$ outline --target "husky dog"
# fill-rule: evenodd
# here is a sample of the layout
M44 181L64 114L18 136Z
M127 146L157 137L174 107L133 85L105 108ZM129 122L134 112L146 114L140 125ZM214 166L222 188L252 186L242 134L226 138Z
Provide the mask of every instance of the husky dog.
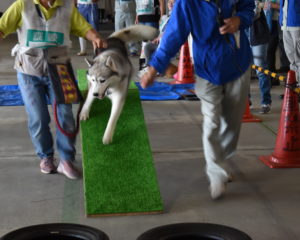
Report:
M116 32L109 36L107 40L107 49L101 49L101 51L92 61L86 60L89 67L87 74L88 86L88 94L80 114L80 120L85 120L89 118L89 111L95 98L102 99L106 96L112 101L112 107L110 115L103 138L102 139L103 144L108 144L112 142L115 127L124 105L128 90L129 82L133 75L133 67L128 56L126 43L135 41L150 40L154 39L157 36L158 30L152 27L143 25L134 25Z

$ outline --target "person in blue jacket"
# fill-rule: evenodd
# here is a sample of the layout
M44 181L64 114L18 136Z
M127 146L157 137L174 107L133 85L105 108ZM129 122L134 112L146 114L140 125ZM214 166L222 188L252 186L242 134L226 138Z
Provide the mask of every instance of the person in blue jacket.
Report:
M300 21L300 0L280 0L280 24L283 31L283 38L285 51L290 63L290 69L296 72L297 80L299 84L300 76Z
M193 52L196 77L195 92L201 100L201 109L203 117L203 146L206 163L206 171L210 185L210 192L213 199L219 198L225 191L226 183L230 180L230 176L224 168L220 166L220 162L231 157L236 149L243 114L245 110L250 85L250 64L252 60L252 55L250 45L244 30L252 24L255 5L253 0L176 0L170 18L159 47L153 55L150 61L148 70L140 79L143 89L152 84L157 72L163 73L171 60L185 42L191 33L193 40Z

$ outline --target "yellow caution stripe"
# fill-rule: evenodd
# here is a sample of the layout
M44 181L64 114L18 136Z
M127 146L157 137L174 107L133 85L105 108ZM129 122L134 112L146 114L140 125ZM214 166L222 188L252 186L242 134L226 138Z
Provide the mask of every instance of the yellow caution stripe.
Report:
M285 81L286 79L286 77L270 71L266 69L264 69L261 67L257 66L253 64L251 67L252 67L252 69L256 70L265 74L265 75L272 76L270 77L275 78L281 81Z
M270 76L277 79L281 81L285 81L286 79L286 77L270 71L266 69L264 69L261 67L257 66L253 64L251 67L253 67L251 68L260 72L262 72L266 75ZM299 94L300 92L300 88L293 88L293 92L294 91Z

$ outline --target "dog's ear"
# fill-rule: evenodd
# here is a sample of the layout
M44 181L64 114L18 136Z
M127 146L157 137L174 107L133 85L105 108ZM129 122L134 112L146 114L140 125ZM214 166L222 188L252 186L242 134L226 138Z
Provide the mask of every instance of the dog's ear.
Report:
M86 58L85 59L85 60L89 68L93 65L93 61Z
M118 72L117 66L116 66L115 62L111 56L108 56L107 60L106 61L106 66L110 68L113 72Z

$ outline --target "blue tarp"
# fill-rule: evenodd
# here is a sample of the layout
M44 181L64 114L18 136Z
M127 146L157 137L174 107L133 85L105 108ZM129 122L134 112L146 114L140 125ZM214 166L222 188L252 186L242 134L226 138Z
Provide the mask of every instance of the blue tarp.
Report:
M140 95L140 99L143 100L155 101L156 100L160 101L167 100L178 100L183 99L184 94L185 95L192 95L192 93L188 90L193 90L194 88L194 84L170 84L163 82L154 82L154 84L146 89L141 88L140 83L136 81L136 84L139 90Z
M185 96L191 96L194 94L190 90L194 90L194 84L177 84L171 85L167 83L161 82L154 82L154 84L146 89L141 88L140 84L137 82L136 84L139 90L140 95L140 99L146 101L155 101L174 100L178 100L185 99ZM0 85L0 106L19 106L24 105L20 92L18 85Z
M3 85L1 86L0 87L0 106L19 106L24 105L21 95L18 85Z

